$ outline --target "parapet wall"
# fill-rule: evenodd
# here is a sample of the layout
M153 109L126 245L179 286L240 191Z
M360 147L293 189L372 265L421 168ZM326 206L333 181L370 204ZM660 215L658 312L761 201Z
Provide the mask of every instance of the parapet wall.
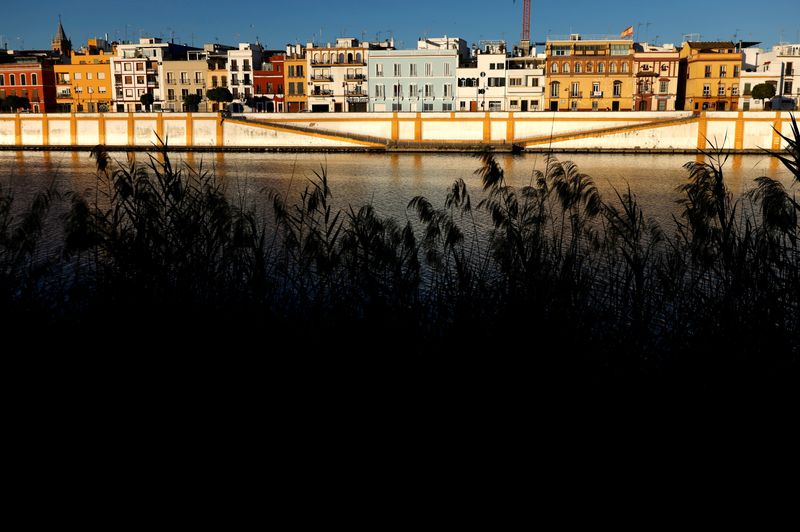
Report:
M494 112L490 113L419 113L253 114L227 118L212 113L0 114L0 149L90 148L100 143L115 148L148 148L159 144L159 137L171 146L184 149L299 149L304 150L369 149L436 149L444 146L454 149L487 145L497 148L515 146L532 150L620 150L689 151L708 148L708 141L721 148L744 152L763 149L779 149L784 143L776 131L791 134L790 112L709 112L696 115L686 112L511 113Z

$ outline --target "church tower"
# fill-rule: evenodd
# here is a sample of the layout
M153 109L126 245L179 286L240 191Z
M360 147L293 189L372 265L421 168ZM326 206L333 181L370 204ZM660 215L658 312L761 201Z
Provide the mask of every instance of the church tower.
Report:
M61 21L61 18L59 14L59 20L56 34L51 43L52 50L62 56L69 56L72 49L72 44L65 34Z

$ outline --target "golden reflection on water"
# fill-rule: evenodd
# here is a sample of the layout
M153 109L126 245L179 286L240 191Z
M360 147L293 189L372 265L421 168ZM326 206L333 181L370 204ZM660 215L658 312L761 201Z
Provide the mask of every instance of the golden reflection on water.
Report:
M481 163L474 155L442 153L424 154L376 154L266 153L262 154L174 153L169 156L176 168L184 164L216 173L232 194L244 195L251 201L268 205L265 190L274 189L289 196L290 203L314 177L314 172L326 167L335 207L359 206L370 203L380 215L390 215L405 221L407 203L416 195L426 196L437 206L442 206L448 189L455 179L463 178L476 206L483 195L480 179L474 173ZM594 179L603 198L611 202L616 191L624 193L629 185L646 214L663 221L678 213L676 188L684 182L688 174L682 166L689 161L703 160L692 155L653 155L559 154L557 159L576 163L580 172L588 174ZM87 152L0 152L0 183L7 184L11 175L15 186L30 194L48 184L48 176L56 176L63 189L86 190L96 183L95 162ZM737 196L751 187L754 179L762 175L777 177L787 186L792 182L789 172L775 159L765 156L730 156L724 168L726 181L733 194ZM532 171L545 169L546 156L542 154L527 154L520 156L497 154L497 161L504 169L508 184L519 187L531 184ZM111 153L116 161L126 164L127 153ZM137 163L144 164L149 160L147 154L137 153Z

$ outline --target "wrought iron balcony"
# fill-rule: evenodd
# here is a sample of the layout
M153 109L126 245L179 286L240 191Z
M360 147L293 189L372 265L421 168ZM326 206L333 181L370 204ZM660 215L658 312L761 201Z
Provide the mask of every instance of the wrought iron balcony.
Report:
M366 76L363 74L348 74L345 78L349 81L362 81L366 79Z
M333 79L332 75L325 75L317 74L311 77L311 82L331 82L334 80Z
M333 90L321 89L320 90L316 90L310 93L309 92L309 96L329 96L333 95Z

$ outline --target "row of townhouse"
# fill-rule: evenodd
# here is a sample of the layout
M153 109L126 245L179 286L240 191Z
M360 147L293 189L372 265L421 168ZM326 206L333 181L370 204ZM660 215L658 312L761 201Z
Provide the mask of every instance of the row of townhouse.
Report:
M290 45L284 50L267 50L259 43L242 43L235 47L211 43L199 48L143 37L136 43L110 43L102 39L92 39L80 50L74 52L60 22L50 50L0 51L0 99L12 95L28 98L33 112L135 112L144 110L143 95L152 96L152 111L187 111L187 96L196 94L200 111L219 111L219 103L208 99L209 89L229 89L234 111L277 112L317 112L592 111L753 110L763 108L764 102L752 98L751 89L762 82L774 85L776 94L800 99L800 83L794 79L800 54L800 45L778 45L768 52L752 46L758 43L688 42L681 46L638 43L626 39L588 38L578 35L548 40L541 52L531 46L507 48L504 41L483 41L471 50L463 39L449 37L420 39L415 50L396 50L393 41L365 42L346 37L327 44Z

